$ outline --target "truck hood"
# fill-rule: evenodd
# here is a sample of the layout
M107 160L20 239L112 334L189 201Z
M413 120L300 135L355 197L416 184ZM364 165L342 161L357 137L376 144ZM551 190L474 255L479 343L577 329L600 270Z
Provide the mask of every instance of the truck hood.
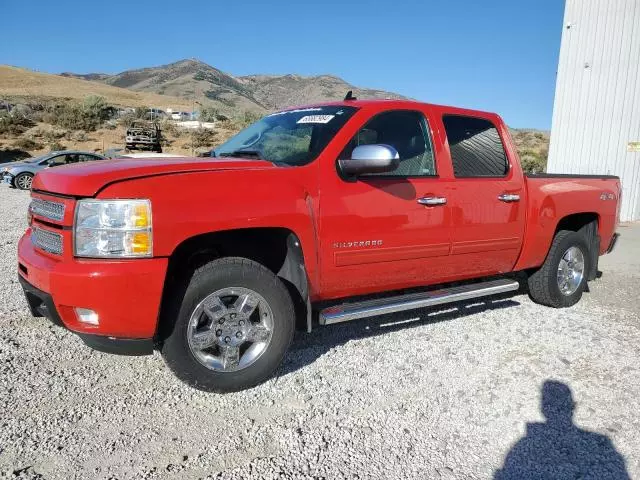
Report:
M214 158L150 158L128 159L119 159L95 161L72 165L61 166L44 170L38 173L34 178L32 188L37 190L66 195L82 197L89 197L94 196L104 187L109 184L121 181L151 176L227 170L243 170L277 168L272 163L260 160L231 158L218 159Z

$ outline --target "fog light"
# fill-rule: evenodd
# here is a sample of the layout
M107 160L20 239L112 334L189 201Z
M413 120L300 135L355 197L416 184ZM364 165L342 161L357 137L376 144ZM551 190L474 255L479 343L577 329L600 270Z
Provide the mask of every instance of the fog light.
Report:
M94 311L90 309L76 307L75 310L76 313L80 322L93 325L99 325L99 319L98 314Z

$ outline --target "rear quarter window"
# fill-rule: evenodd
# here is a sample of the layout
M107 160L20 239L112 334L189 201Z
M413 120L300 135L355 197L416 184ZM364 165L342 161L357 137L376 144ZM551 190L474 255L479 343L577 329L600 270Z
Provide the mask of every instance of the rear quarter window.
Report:
M494 124L488 120L480 118L456 115L443 115L443 121L450 149L454 175L459 178L480 177L505 177L508 171L508 163L504 147L498 131Z

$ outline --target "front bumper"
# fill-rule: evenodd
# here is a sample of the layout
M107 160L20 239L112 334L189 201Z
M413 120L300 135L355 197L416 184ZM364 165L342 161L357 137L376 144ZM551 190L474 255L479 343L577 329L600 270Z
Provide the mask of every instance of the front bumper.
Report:
M154 346L154 342L152 338L146 339L135 339L121 338L92 334L80 333L76 332L86 345L96 350L108 353L126 355L147 355L153 353ZM19 281L25 294L32 315L36 317L46 317L55 324L64 328L66 328L60 317L56 309L52 296L38 289L32 285L21 276L19 276Z
M135 353L140 348L146 353L151 353L156 329L168 259L163 258L120 260L91 260L63 258L40 251L32 245L29 229L18 243L19 276L33 315L46 317L81 336L86 343L94 348L115 353ZM80 322L75 312L75 307L88 308L98 313L99 325L93 325ZM133 348L123 348L124 344L137 346Z
M8 173L5 173L0 179L0 183L8 184L9 185L13 185L14 176Z

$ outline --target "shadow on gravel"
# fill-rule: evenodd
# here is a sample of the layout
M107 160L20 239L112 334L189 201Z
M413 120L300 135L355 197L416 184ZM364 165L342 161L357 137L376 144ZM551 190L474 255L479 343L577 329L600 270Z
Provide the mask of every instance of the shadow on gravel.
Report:
M548 380L543 385L541 397L541 411L546 419L545 423L528 423L526 435L513 446L506 456L503 468L495 472L494 480L559 479L629 480L623 456L617 451L608 436L581 429L573 424L573 414L575 406L570 388L562 382Z
M367 338L400 330L413 328L432 323L452 320L490 310L509 308L521 304L511 298L512 294L507 294L455 303L440 307L402 312L327 326L316 326L311 333L298 332L276 376L283 376L296 371L310 364L330 350L352 340Z

